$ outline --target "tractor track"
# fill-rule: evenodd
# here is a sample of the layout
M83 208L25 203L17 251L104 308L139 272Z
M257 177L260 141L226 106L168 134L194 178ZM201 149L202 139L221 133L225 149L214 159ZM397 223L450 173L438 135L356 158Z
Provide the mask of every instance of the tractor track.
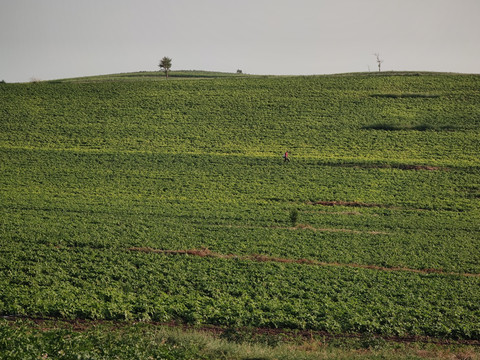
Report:
M266 255L256 254L246 255L224 254L213 252L207 248L195 249L172 250L158 249L147 247L129 247L127 251L134 251L146 253L152 253L178 255L188 255L202 257L245 260L260 262L271 262L297 264L326 267L328 266L335 267L345 267L365 269L381 271L398 272L408 272L422 274L435 274L452 276L473 277L480 277L480 274L476 273L461 273L449 272L438 269L415 269L404 267L385 267L376 265L349 263L325 262L309 259L294 259L274 257Z
M426 343L438 345L467 345L480 347L480 340L472 339L453 339L437 337L414 335L385 335L369 333L331 333L320 330L304 330L284 328L240 327L224 327L216 325L207 324L199 325L193 325L178 321L161 322L153 321L83 319L79 318L75 319L68 319L53 317L43 317L23 315L5 315L0 317L8 321L13 327L19 321L28 321L32 322L42 331L48 331L61 328L67 328L76 332L84 332L101 325L111 327L112 331L139 324L144 324L154 326L161 326L173 328L178 328L184 331L196 331L211 334L217 337L223 337L229 333L236 333L244 335L249 335L246 338L254 339L256 337L281 337L282 341L296 341L299 339L305 341L318 341L327 342L336 339L360 339L368 337L375 339L382 339L389 342L402 343Z

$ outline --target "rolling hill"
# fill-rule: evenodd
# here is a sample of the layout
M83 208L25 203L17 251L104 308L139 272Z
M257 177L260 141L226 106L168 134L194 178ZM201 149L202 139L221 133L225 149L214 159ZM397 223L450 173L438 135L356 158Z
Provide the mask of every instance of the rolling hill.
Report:
M143 321L229 328L261 328L346 334L480 341L480 165L480 75L402 72L280 77L198 72L174 72L167 81L157 73L135 73L24 84L0 84L0 312L3 316L73 320ZM284 152L290 152L290 163L281 159Z

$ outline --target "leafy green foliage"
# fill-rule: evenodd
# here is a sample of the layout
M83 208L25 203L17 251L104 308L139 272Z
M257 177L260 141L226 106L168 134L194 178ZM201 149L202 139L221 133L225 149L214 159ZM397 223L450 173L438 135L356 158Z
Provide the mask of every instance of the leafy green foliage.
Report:
M199 358L204 358L192 344L183 344L170 334L157 332L153 329L142 324L129 326L124 325L119 329L109 324L102 324L89 329L85 329L81 332L66 327L55 329L46 329L42 331L36 325L23 322L18 322L12 325L0 320L0 356L4 359L17 359L21 360L38 359L143 359L149 358L170 360Z
M191 328L185 331L167 326L134 322L99 322L93 321L71 322L46 320L36 323L26 320L6 321L0 319L0 358L10 360L49 359L161 359L169 360L196 359L218 360L222 359L241 360L256 359L271 360L280 359L284 360L347 359L424 359L426 354L432 358L454 357L460 359L477 359L479 355L475 345L463 345L457 344L443 345L423 343L404 345L393 342L388 342L371 334L366 334L359 337L330 337L326 339L324 334L316 334L310 331L308 339L296 332L257 331L252 328L235 329L229 328L222 331L218 327L210 329L221 334L208 333L208 327L195 331Z
M290 219L292 226L296 226L297 225L298 217L298 210L296 209L292 209L290 212Z
M388 334L410 334L479 339L480 267L479 202L480 77L455 75L383 76L350 75L315 77L248 77L161 81L142 80L71 83L3 84L0 94L0 313L75 318L153 320L229 326L256 326ZM337 266L322 267L291 263L253 262L249 260L130 252L130 246L170 250L207 248L220 254L261 255L289 259L309 259L321 262L417 270L436 269L445 273L395 272ZM285 148L291 150L294 161L284 167L281 156ZM436 94L437 96L384 97L375 94ZM292 228L300 218L303 226Z

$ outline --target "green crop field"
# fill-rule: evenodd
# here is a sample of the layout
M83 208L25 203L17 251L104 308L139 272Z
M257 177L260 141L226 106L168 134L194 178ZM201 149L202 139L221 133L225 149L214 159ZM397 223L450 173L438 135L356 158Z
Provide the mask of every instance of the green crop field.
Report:
M264 328L321 331L333 334L371 334L383 336L415 336L480 341L480 75L420 73L349 74L332 76L270 77L187 73L166 80L148 73L23 84L0 84L0 316L59 319L126 320L220 326L226 328ZM288 150L291 161L283 162L282 154Z

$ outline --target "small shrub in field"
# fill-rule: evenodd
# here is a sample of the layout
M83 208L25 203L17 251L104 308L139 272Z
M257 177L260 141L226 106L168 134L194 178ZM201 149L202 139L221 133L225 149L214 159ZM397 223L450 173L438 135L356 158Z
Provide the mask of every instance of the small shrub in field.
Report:
M296 226L297 225L298 217L298 210L296 209L292 209L290 212L290 219L292 226Z

